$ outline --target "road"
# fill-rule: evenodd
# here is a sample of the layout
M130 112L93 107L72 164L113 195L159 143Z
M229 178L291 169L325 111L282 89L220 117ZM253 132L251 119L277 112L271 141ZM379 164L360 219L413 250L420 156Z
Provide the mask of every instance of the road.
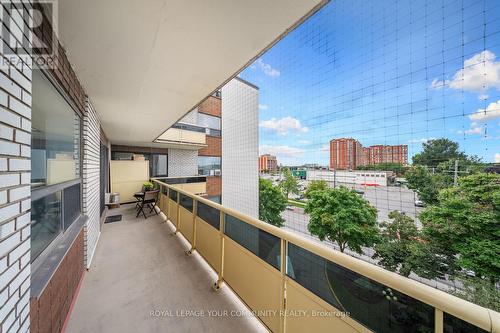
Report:
M415 220L417 227L421 227L420 221L418 219L418 215L423 208L415 206L416 195L412 190L401 187L394 187L390 186L386 187L364 187L360 185L356 185L356 189L364 191L363 197L378 209L378 221L380 222L387 221L389 212L396 210L402 212L411 217Z
M418 228L422 227L418 219L418 215L422 209L421 207L416 207L415 204L416 194L411 190L401 187L374 187L358 185L355 185L354 189L364 191L363 197L378 209L378 221L380 222L387 221L389 212L396 210L402 212L416 220L415 221ZM292 214L288 218L293 222L305 223L307 225L308 221L308 217L301 214ZM354 184L338 184L353 188Z
M414 202L409 199L414 197L413 191L401 188L369 188L365 189L360 187L364 192L363 197L372 203L379 211L378 218L379 222L386 220L388 212L395 210L399 210L410 216L414 217L423 209L414 206ZM321 242L318 238L310 234L307 228L309 221L309 217L302 208L294 207L291 209L287 209L281 214L285 220L285 224L284 228L302 235L314 241L321 243L338 250L338 246L330 241ZM410 278L447 292L454 285L452 281L440 280L430 280L419 277L411 273ZM358 254L348 250L344 252L352 256L371 263L376 264L376 260L371 258L374 253L373 249L369 248L363 248L363 254ZM401 198L399 203L395 202L397 198ZM417 225L421 224L417 221Z

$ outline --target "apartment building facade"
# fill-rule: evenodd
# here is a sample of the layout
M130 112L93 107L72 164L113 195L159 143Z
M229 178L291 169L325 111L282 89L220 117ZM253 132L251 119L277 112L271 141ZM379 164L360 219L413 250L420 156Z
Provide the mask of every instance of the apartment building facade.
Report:
M408 163L408 145L374 145L367 147L363 147L361 143L355 139L351 138L337 138L330 141L330 169L351 170L355 170L357 166L376 165L384 163L395 163L405 165Z
M355 169L359 162L363 160L363 148L361 144L357 140L350 138L340 138L338 139L334 139L330 141L330 169L344 169L351 170Z
M259 172L274 172L277 170L278 166L277 160L276 156L275 156L268 154L264 154L259 157Z

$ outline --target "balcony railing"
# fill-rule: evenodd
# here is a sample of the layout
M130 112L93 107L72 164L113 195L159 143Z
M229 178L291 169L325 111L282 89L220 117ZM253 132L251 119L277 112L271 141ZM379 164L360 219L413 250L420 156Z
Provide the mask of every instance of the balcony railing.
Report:
M273 332L459 332L500 332L500 313L482 307L365 262L271 225L187 192L177 186L154 180L161 190L159 206L178 232L182 234L191 245L190 253L197 251L219 276L213 287L217 290L224 281L262 322Z
M191 146L195 148L202 148L206 146L206 131L204 128L194 125L177 123L166 131L156 139L156 142L164 143L169 144L176 146Z
M202 195L206 194L206 176L192 176L190 177L184 176L180 177L175 177L151 178L154 180L170 185L174 185L178 188L183 190L189 193L197 195Z

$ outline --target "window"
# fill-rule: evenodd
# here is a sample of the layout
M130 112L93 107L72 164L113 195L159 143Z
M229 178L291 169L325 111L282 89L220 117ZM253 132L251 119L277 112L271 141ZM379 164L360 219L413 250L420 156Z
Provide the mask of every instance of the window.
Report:
M82 122L80 116L70 105L59 91L40 70L34 70L32 84L33 99L32 104L32 168L31 172L32 198L31 223L31 260L33 261L76 221L81 215L81 151L82 147L81 138L81 130Z
M32 128L32 150L31 159L32 163L31 182L32 188L56 184L75 179L80 178L81 134L81 122L80 118L44 75L39 70L35 70L33 76Z
M201 113L199 113L198 116L198 125L207 128L217 130L221 130L221 118Z
M221 174L221 157L199 156L198 157L198 172L200 175L213 176L220 176Z
M168 164L167 163L167 155L156 154L152 154L149 160L150 162L150 173L151 177L167 177L168 173L167 168Z
M38 256L62 231L61 216L61 193L60 191L32 201L31 220L31 254L32 260Z
M221 136L221 132L220 130L216 130L208 128L206 128L205 131L206 134L212 136L216 136L220 137Z

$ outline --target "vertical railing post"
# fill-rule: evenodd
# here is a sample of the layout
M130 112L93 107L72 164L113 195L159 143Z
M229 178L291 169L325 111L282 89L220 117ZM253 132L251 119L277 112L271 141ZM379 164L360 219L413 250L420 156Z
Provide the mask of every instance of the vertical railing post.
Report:
M167 200L166 199L167 204L166 211L167 221L169 220L170 212L170 203L169 205L170 199L170 189L167 185L167 190L166 194Z
M191 255L196 249L196 221L197 211L198 201L193 197L191 197L193 201L192 220L192 227L193 225L192 232L192 242L190 250L186 251L187 256L188 255Z
M179 191L175 191L177 192L177 210L176 215L177 213L176 220L176 229L175 233L177 233L179 231L180 227L179 228L180 224L180 199L181 193Z
M218 272L218 277L216 282L214 283L213 288L215 291L219 290L223 281L224 263L224 239L225 217L225 213L222 211L220 211L219 229L220 243L220 258L221 258L220 262L220 266Z
M443 333L443 311L437 308L435 308L435 328L434 332L437 333Z
M287 246L287 241L281 237L280 242L280 247L281 251L280 258L281 285L281 289L280 320L280 327L279 332L285 332L286 318L286 260L287 252L286 254Z

